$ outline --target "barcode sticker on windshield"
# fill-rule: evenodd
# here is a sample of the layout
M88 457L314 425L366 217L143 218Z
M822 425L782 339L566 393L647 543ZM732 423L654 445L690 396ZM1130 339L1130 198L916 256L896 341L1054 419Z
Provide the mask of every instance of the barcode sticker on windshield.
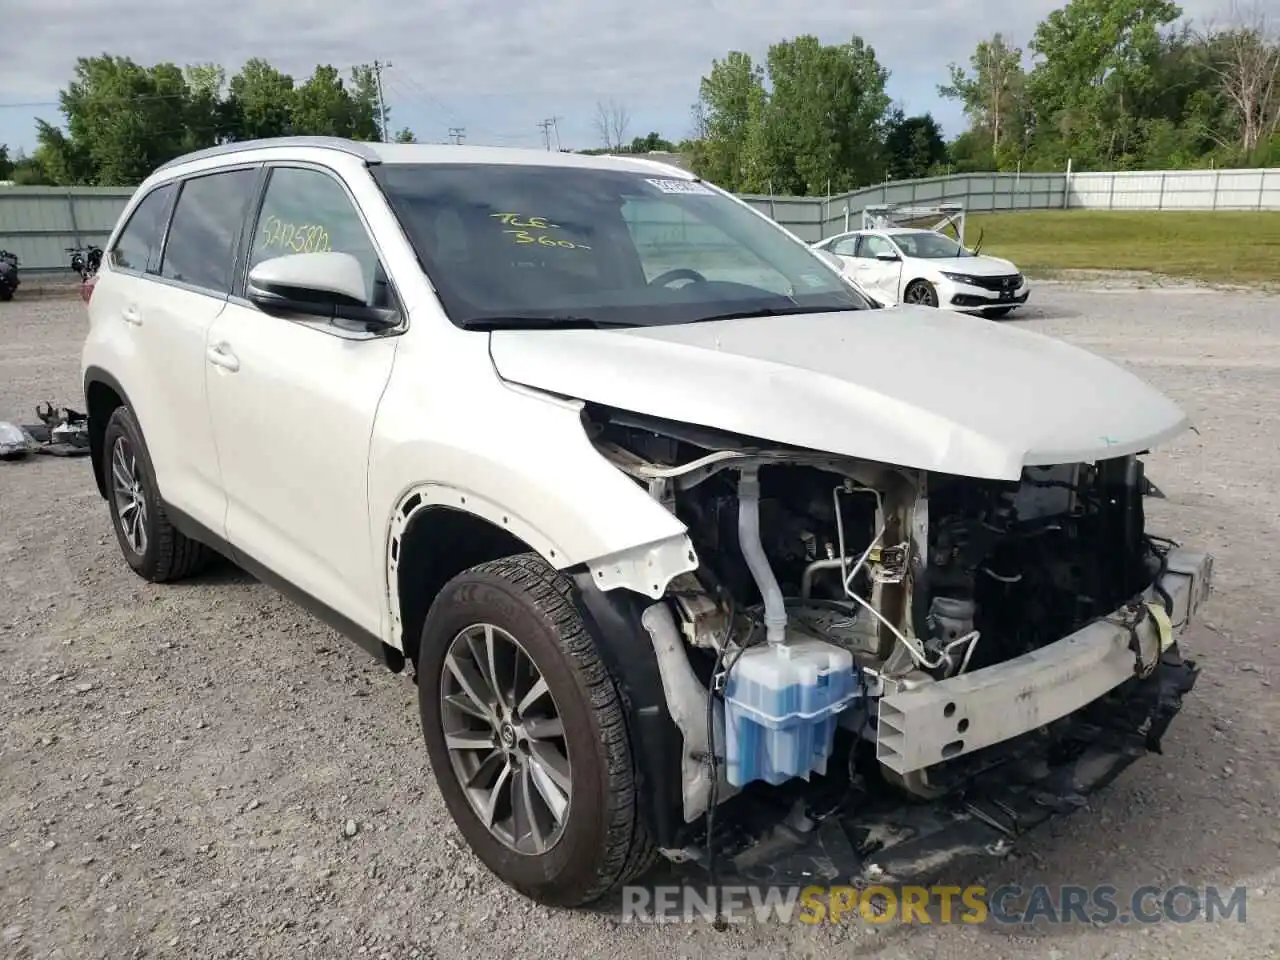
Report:
M701 183L688 180L646 178L646 181L664 193L673 194L706 195L713 195L714 192Z

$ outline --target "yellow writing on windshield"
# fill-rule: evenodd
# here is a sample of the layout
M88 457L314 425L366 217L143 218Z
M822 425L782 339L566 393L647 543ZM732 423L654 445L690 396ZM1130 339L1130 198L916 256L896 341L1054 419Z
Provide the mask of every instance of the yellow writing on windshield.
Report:
M491 218L498 219L506 228L503 233L512 237L514 242L521 245L530 244L563 249L592 250L590 246L576 241L550 235L540 231L561 230L560 226L541 216L527 216L517 213L492 213Z
M327 252L331 251L330 236L322 224L296 224L282 220L278 217L270 216L264 220L259 239L259 249L274 249L289 250L296 253Z
M521 244L536 244L547 247L557 247L565 249L574 249L591 250L589 246L564 239L553 238L544 234L536 236L522 230L504 230L503 232L514 236L514 242Z

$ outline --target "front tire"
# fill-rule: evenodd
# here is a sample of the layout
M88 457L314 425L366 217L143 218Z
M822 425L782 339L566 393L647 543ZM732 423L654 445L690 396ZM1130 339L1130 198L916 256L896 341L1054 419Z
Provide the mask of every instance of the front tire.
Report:
M630 744L618 693L571 599L569 583L535 554L526 554L478 564L449 581L433 603L422 631L418 669L419 706L428 755L449 812L475 854L501 881L546 906L574 907L597 900L650 868L656 854L638 815Z
M904 292L904 302L908 304L937 308L939 304L939 298L935 287L930 282L923 280L915 280L910 283Z
M175 530L169 519L159 495L153 466L139 427L130 409L122 405L112 413L105 430L103 448L105 461L103 467L111 519L121 551L132 569L140 576L151 582L169 582L189 576L197 571L208 557L206 547Z

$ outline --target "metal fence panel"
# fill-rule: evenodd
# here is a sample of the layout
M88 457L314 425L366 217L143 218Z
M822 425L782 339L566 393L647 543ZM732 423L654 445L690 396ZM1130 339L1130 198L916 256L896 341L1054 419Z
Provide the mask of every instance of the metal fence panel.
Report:
M860 226L863 209L868 205L885 203L918 204L963 203L968 212L1062 209L1123 210L1280 210L1280 169L1054 173L978 173L887 183L828 198L744 196L746 201L809 243ZM70 269L65 248L91 243L103 244L131 195L133 188L78 188L0 187L0 247L18 254L26 271Z
M21 187L2 187L0 191L0 247L18 255L23 270L35 272L69 269L70 257L65 248L95 244L104 245L116 221L133 193L133 188L106 188L84 187L69 188Z

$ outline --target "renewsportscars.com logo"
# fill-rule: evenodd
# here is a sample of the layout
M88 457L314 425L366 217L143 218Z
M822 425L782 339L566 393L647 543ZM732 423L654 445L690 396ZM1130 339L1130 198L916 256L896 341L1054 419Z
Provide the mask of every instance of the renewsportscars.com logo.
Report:
M1125 894L1112 885L1050 887L1044 884L1027 887L1011 884L988 889L982 886L837 886L825 887L731 886L700 888L684 886L630 886L623 888L621 918L624 923L669 923L723 920L814 924L852 922L883 924L895 922L922 924L1024 924L1042 922L1050 924L1141 925L1170 922L1180 924L1246 920L1246 887L1140 886Z

